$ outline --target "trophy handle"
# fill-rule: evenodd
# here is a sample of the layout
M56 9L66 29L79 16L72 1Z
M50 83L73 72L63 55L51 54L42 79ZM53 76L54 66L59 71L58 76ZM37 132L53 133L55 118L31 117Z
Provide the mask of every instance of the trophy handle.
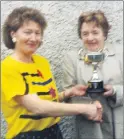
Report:
M104 48L99 51L100 52L105 52L106 49L107 51L107 48ZM107 53L103 53L105 54L104 61L108 56L108 54Z

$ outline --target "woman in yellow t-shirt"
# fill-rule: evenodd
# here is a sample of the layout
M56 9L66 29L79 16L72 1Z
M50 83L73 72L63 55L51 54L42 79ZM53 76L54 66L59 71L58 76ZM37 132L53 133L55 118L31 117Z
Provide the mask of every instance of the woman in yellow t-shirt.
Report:
M96 121L102 121L102 108L101 104L97 101L92 104L69 104L59 103L66 99L75 96L80 96L85 94L86 87L81 85L77 85L71 88L60 93L58 93L53 76L51 72L49 63L46 58L35 54L34 53L37 49L42 43L43 34L45 29L47 25L46 21L43 15L38 10L31 8L25 7L21 7L15 9L10 13L5 22L3 26L3 40L6 47L13 50L13 54L6 57L2 62L2 111L6 120L8 128L6 136L7 139L26 139L30 138L35 139L42 139L46 137L49 139L62 139L62 135L57 123L60 121L60 116L69 115L76 115L80 114L85 115L90 119Z

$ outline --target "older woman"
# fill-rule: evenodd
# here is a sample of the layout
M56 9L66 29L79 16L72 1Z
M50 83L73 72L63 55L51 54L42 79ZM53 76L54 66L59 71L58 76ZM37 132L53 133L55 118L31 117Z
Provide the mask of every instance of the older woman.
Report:
M123 101L122 103L123 97L123 90L122 83L123 85L122 56L123 52L121 50L122 47L117 44L110 44L106 42L106 41L110 27L106 18L103 12L98 10L99 11L97 11L82 13L78 21L78 34L80 39L82 40L83 46L81 49L77 49L73 50L66 55L64 59L63 66L63 88L66 89L73 86L77 84L80 84L87 85L92 75L92 64L87 61L87 59L86 55L90 52L102 52L104 53L106 58L105 58L103 62L99 63L98 68L98 73L99 77L103 79L104 83L104 88L106 91L100 94L101 93L94 93L88 94L87 93L85 97L77 97L67 100L73 103L79 101L83 103L88 101L89 100L100 100L103 106L103 122L101 123L93 122L89 120L82 116L76 116L76 124L77 134L76 138L79 139L114 139L116 135L116 139L122 139L123 137L123 124L122 126L123 120L123 112L122 108Z
M8 126L6 138L9 139L63 139L58 125L59 120L60 122L60 116L69 115L73 115L82 114L86 115L91 119L95 121L101 121L102 115L102 108L101 104L97 101L92 104L70 104L58 103L66 98L77 95L84 95L85 93L86 87L82 85L78 85L58 94L54 79L50 69L50 66L47 59L45 57L34 54L38 47L42 44L43 34L47 24L45 19L43 15L38 10L31 8L25 7L21 7L15 9L10 13L5 22L3 28L3 40L6 47L13 50L13 54L6 57L2 62L2 110L6 121Z

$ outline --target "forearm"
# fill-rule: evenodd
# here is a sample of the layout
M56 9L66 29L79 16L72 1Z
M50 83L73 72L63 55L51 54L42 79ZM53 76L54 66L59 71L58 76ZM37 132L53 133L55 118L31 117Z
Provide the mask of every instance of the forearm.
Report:
M87 107L91 104L68 104L56 102L48 101L49 100L44 100L40 99L37 95L24 95L26 96L22 96L16 97L16 101L18 101L18 103L19 103L29 111L33 113L34 114L38 115L42 115L46 117L50 116L54 117L59 116L72 115L83 114L87 114Z
M69 104L54 102L44 100L40 100L42 101L38 102L39 104L39 108L38 106L37 110L33 111L37 114L39 114L49 116L55 117L58 116L64 116L75 115L82 114L86 114L87 110L87 105L83 104L79 105L81 104L77 105L79 104Z

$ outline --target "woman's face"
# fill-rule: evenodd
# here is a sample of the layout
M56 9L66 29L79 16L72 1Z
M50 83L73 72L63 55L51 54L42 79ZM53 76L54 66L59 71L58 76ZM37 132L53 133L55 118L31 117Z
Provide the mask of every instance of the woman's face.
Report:
M26 54L31 54L35 52L40 45L42 40L42 37L43 33L41 32L41 28L39 24L33 21L26 21L28 22L24 22L24 24L15 32L11 32L11 36L16 38L15 49L16 51Z
M102 48L104 47L105 36L104 35L102 28L97 26L96 25L94 22L87 22L89 23L84 22L82 25L81 30L81 35L82 41L85 47L90 51L97 51Z

